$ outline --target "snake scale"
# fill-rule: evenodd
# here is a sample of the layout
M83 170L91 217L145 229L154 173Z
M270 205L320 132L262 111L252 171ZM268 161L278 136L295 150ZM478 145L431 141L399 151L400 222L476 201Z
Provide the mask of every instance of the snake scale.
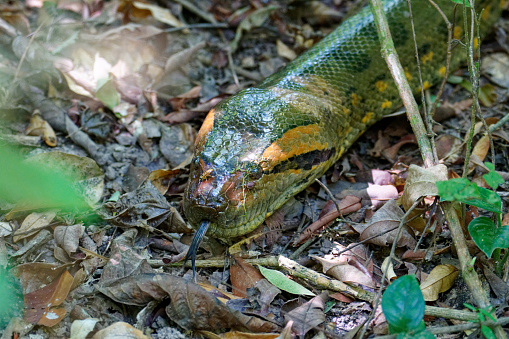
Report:
M308 186L316 178L321 176L369 126L401 105L399 94L382 57L371 8L367 7L345 21L329 35L285 67L254 87L243 90L223 101L209 112L197 136L189 181L184 196L184 211L189 221L197 230L186 259L192 258L194 263L195 253L204 235L225 239L241 236L253 230L291 197ZM444 76L447 45L447 27L442 18L427 0L411 1L424 89L438 82ZM399 56L410 84L416 92L420 88L407 0L384 0L383 4ZM486 0L476 6L483 9L482 18L487 28L499 16L500 6L498 0ZM434 0L453 23L454 4L449 0ZM457 67L461 59L462 48L455 48L452 67ZM460 21L454 27L454 37L460 39L463 35L463 26Z

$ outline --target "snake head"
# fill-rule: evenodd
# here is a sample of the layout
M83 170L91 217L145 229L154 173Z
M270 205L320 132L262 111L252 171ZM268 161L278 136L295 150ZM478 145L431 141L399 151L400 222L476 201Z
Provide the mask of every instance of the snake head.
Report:
M337 152L330 140L335 140L336 129L345 128L327 119L318 119L320 108L325 115L329 106L320 104L313 95L298 95L293 90L269 87L265 89L253 88L245 90L221 103L209 112L198 134L195 144L195 153L191 166L189 182L184 195L183 206L187 218L196 229L204 222L211 222L206 235L226 239L244 235L254 230L268 216L295 194L324 172L337 157Z
M261 223L266 214L253 209L253 198L258 196L260 180L263 175L263 170L257 162L247 161L242 161L235 164L228 164L220 166L203 154L199 154L192 163L189 182L185 192L184 201L184 209L189 220L194 225L200 225L204 222L210 222L209 235L228 238L248 233L251 229L245 229L246 225L252 225L256 226ZM256 219L256 225L252 221L255 212L261 216Z

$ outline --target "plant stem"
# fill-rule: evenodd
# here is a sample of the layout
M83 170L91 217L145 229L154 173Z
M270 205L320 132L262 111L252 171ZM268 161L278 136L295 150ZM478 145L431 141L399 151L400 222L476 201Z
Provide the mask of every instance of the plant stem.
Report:
M431 147L416 103L400 62L392 40L386 17L380 0L370 0L371 9L374 15L380 42L382 55L386 61L399 91L407 112L409 120L418 141L425 167L430 167L436 164L431 156ZM471 264L471 257L466 244L466 240L459 219L451 202L445 202L442 206L457 252L463 277L471 293L473 298L480 308L485 308L489 306L489 300L482 287L480 280ZM502 339L507 337L501 326L496 326L494 329L497 337Z

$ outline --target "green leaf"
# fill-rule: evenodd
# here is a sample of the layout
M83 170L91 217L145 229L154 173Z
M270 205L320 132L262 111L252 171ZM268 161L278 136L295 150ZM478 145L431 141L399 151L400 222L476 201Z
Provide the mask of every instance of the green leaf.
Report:
M435 183L442 201L457 201L481 208L492 212L501 213L501 199L499 195L487 189L479 187L479 186L465 178L459 178L455 179L451 179L446 181L439 181Z
M334 300L330 300L325 303L325 306L324 313L326 313L332 309L336 303Z
M473 306L467 303L463 303L464 306L474 312L477 312L477 309Z
M0 266L0 290L2 294L0 305L0 331L5 329L11 318L18 316L21 316L23 309L23 295L21 287L9 271Z
M97 81L97 88L95 94L96 98L99 100L112 110L120 103L120 95L117 90L112 80L108 78L104 78Z
M435 339L435 336L430 332L426 330L423 330L423 331L407 333L399 333L397 337L397 339ZM422 323L424 324L424 320Z
M502 177L501 175L496 172L495 173L495 168L493 164L488 162L484 162L485 166L490 170L487 174L483 175L483 177L486 182L491 188L496 189L497 189L499 185L503 184L505 181Z
M463 5L465 5L467 7L471 7L470 4L469 0L465 0L465 2L462 1L464 0L449 0L452 2L456 4Z
M464 79L460 76L452 75L450 75L447 80L449 83L454 84L458 84L462 83Z
M280 289L296 295L304 295L315 296L315 294L296 282L288 278L282 273L276 270L268 269L258 265L258 267L262 275L271 283Z
M495 322L497 321L489 311L490 308L491 310L491 306L488 306L488 307L484 309L481 309L478 311L482 314L484 314L484 316L490 319Z
M416 278L412 275L407 275L399 278L388 287L383 296L382 301L382 310L389 324L392 333L408 332L418 330L421 324L424 314L425 302L420 289Z
M509 247L509 226L496 227L496 226L492 220L486 217L479 217L472 220L468 225L468 229L471 236L478 248L486 254L489 259L496 248L500 248L504 249Z
M0 160L2 168L0 178L0 199L13 203L20 203L26 208L70 208L89 209L84 199L74 188L70 177L57 169L25 161L15 150L4 146L0 148Z
M496 339L496 337L492 329L489 327L485 325L482 325L481 327L481 331L483 335L486 339Z

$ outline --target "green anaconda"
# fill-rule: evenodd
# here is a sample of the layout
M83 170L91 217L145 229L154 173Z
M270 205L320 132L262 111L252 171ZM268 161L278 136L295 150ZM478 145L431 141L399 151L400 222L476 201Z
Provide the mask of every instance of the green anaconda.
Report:
M401 105L399 94L381 54L376 29L371 11L368 6L345 21L329 35L288 65L253 88L246 89L223 101L209 112L198 134L189 182L184 197L184 209L189 222L198 230L187 257L194 259L194 254L204 234L217 238L230 238L243 235L253 230L291 197L308 186L316 178L321 176L369 126ZM424 87L437 83L444 76L447 45L447 27L442 18L427 0L411 1ZM385 0L383 2L397 51L411 86L417 91L419 85L408 5L405 0ZM499 0L487 0L482 3L484 10L482 18L489 25L499 16L500 8ZM454 4L449 0L434 0L453 23ZM461 58L462 48L456 48L452 67L457 66ZM463 36L462 23L454 27L455 39ZM462 14L459 8L457 18Z

